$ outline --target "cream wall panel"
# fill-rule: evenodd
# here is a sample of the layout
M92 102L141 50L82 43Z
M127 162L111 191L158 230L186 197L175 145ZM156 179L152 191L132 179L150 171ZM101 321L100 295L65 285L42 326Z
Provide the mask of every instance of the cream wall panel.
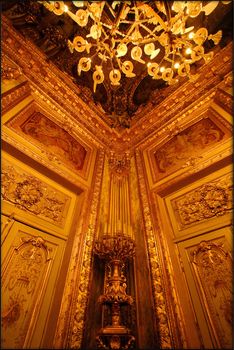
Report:
M178 243L178 247L184 271L189 288L194 310L196 314L201 334L205 348L215 348L228 349L232 348L232 327L231 316L232 310L231 306L232 296L232 262L231 260L232 234L230 227L225 227Z
M12 227L2 247L2 348L40 348L40 344L53 296L59 270L60 270L65 246L65 241L20 223L15 223Z

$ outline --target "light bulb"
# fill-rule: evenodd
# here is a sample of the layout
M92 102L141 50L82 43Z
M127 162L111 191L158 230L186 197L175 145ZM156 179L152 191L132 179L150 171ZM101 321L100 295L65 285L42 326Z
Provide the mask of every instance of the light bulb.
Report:
M177 69L181 66L180 65L177 61L174 65L174 68Z
M160 67L160 72L164 72L165 71L165 67L161 66L163 67Z
M69 9L67 5L64 5L64 12L68 12Z
M190 32L188 36L190 40L191 39L194 37L194 32Z
M185 54L189 54L188 55L192 53L192 49L191 48L187 48L185 52L187 53Z

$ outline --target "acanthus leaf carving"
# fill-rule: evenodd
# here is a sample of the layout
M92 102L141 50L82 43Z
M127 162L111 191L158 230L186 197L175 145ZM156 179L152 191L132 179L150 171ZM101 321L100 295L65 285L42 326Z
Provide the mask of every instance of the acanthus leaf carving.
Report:
M21 68L19 67L14 63L5 57L7 56L3 54L2 56L1 67L1 76L3 80L16 80L23 74Z
M211 182L207 183L184 195L172 201L172 206L179 220L179 222L182 228L188 225L194 224L211 218L224 215L228 213L232 210L232 202L231 179L231 175L229 174Z
M4 164L2 168L2 190L1 195L3 200L9 202L22 210L27 211L31 213L58 223L62 223L64 219L64 212L67 206L67 202L69 202L69 197L51 188L35 177L24 172L18 168L9 164L7 165Z

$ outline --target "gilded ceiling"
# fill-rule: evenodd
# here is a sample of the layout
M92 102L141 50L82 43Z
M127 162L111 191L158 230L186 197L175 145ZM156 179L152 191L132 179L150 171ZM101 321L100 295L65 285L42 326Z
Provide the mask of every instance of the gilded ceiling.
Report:
M169 86L165 80L161 79L156 80L147 74L147 66L137 63L134 67L136 71L136 75L131 78L121 75L121 85L113 85L107 80L97 86L95 94L93 91L92 68L87 72L81 72L80 77L77 72L77 63L80 57L79 52L75 51L72 54L68 46L68 41L79 31L79 35L87 36L90 30L90 26L77 28L77 24L65 13L59 16L45 8L42 3L35 1L25 0L23 1L2 1L2 12L12 23L15 28L26 38L30 40L41 50L46 54L48 61L52 62L60 69L68 75L78 86L81 92L80 97L87 103L90 101L94 102L101 113L103 120L111 127L117 128L118 132L122 129L130 128L139 117L139 111L143 111L150 104L155 106L171 94L182 84L187 81L187 77L181 77L178 83ZM189 25L205 26L210 34L215 34L218 30L222 30L222 39L216 47L210 43L206 44L206 53L211 50L216 51L225 46L232 40L232 4L227 1L221 1L220 3L208 17L203 11L195 18L190 19ZM167 2L153 1L145 1L143 2L126 2L133 3L136 7L147 2L157 13L159 6ZM110 12L105 10L103 14L109 24L113 19ZM193 70L196 71L204 62L198 61L193 64ZM70 8L74 7L73 2L67 0L66 5ZM210 1L203 1L203 6L208 4ZM117 4L117 8L122 4Z

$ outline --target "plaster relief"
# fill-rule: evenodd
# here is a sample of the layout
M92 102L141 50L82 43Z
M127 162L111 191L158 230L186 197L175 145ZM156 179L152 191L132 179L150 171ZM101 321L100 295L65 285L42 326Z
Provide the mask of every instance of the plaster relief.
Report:
M163 177L177 170L187 162L192 157L199 157L203 152L207 150L213 145L219 142L224 139L225 134L210 118L205 118L188 128L179 133L175 136L169 141L159 148L154 154L155 159L156 163L156 171L159 177Z
M53 256L55 247L49 246L46 241L40 236L34 237L18 230L15 242L16 246L13 245L8 255L7 263L3 263L2 290L3 294L2 307L2 314L1 318L3 330L2 344L3 348L24 348L32 331L32 327L38 315L39 310L38 308L41 303L41 296L45 289L46 282L48 281L48 275L51 263L51 252Z
M66 131L50 120L40 113L36 112L20 125L20 129L21 129L23 133L34 139L45 147L49 151L53 153L65 163L71 167L76 170L82 170L83 168L87 152L85 148L77 141Z
M1 196L3 200L12 204L16 207L54 223L61 225L63 225L69 208L70 198L61 192L46 184L37 178L27 173L23 170L15 165L12 165L6 161L2 161L2 189Z
M232 262L230 254L225 250L221 244L209 241L202 241L196 248L190 251L190 255L197 282L205 305L205 309L208 315L209 323L210 321L219 348L226 349L232 348Z
M185 228L192 224L196 224L211 218L224 215L231 212L232 208L232 183L231 174L228 174L214 181L205 184L171 201L172 207L178 222L181 229Z

